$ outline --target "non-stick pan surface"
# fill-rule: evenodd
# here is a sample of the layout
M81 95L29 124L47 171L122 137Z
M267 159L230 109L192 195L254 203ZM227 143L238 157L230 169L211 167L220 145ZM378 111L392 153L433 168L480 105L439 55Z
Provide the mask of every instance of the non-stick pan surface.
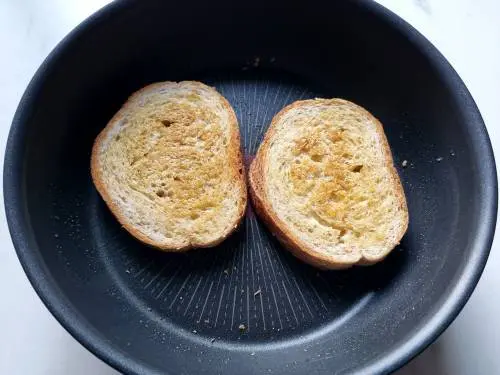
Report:
M409 25L370 1L307 1L296 5L282 0L241 2L221 1L124 1L114 3L85 22L56 48L34 77L17 111L7 146L4 176L5 202L12 238L30 281L53 314L78 340L108 363L127 373L215 374L286 373L383 373L396 369L424 348L451 322L469 297L486 262L496 219L497 189L493 156L483 122L465 86L443 57ZM218 247L184 254L163 254L133 240L111 215L92 184L89 171L90 151L94 138L132 92L153 81L197 79L216 87L232 104L238 116L247 162L254 155L273 115L293 100L316 97L342 97L363 105L383 122L408 201L411 225L401 243L382 264L336 272L320 271L303 264L285 252L250 209L239 231Z

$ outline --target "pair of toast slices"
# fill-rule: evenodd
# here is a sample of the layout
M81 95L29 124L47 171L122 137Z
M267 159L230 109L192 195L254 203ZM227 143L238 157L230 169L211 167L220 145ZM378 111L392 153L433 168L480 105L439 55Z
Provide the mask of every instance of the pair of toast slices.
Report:
M142 242L164 251L184 251L192 248L211 247L220 243L234 231L244 216L247 202L246 176L241 152L239 128L236 116L228 101L214 89L198 82L185 81L152 84L133 94L98 136L92 150L91 173L96 188L112 212L125 229ZM273 119L248 173L249 188L255 211L286 248L299 258L318 267L330 269L346 268L356 264L371 264L382 260L399 242L408 227L408 212L404 194L382 126L369 112L350 102L339 99L315 99L295 102L281 110Z

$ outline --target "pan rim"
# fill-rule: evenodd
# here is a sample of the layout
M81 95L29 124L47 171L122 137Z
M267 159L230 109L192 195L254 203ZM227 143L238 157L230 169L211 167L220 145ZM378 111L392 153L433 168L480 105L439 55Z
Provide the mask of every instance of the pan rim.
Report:
M97 22L101 22L130 5L133 1L122 1L109 4L92 15L70 32L54 49L44 61L29 84L16 111L7 140L4 162L4 202L7 221L12 240L19 260L31 284L44 304L63 327L78 341L96 356L120 371L127 373L143 373L158 374L161 372L140 360L131 358L125 353L106 341L77 310L66 297L53 278L39 255L29 249L34 241L31 230L28 211L24 200L23 181L24 151L25 135L33 101L48 69L64 50ZM455 98L467 111L469 127L474 129L473 147L480 152L482 157L479 173L483 182L481 189L481 205L484 209L471 251L471 258L462 271L453 289L439 309L406 343L358 370L361 373L385 373L394 371L401 367L424 350L447 328L460 312L470 297L478 282L486 264L493 240L497 216L498 194L497 172L492 147L485 125L478 108L462 80L440 52L422 35L404 20L387 9L371 0L356 0L355 4L391 25L422 53L439 72L447 84L452 87Z

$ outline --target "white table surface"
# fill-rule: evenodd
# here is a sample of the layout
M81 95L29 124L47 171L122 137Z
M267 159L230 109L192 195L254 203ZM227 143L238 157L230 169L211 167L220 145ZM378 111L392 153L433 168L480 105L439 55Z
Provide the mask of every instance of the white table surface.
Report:
M378 1L401 16L432 41L451 63L465 82L476 101L486 122L496 155L500 154L500 0L380 0ZM31 287L17 259L9 236L3 208L0 213L0 374L58 375L79 374L111 375L117 372L95 357L70 336L49 313ZM3 171L3 152L12 117L22 94L38 66L60 39L87 16L108 2L104 0L0 0L0 44L2 51L0 61L0 133L1 167ZM436 374L441 375L489 375L500 374L500 299L497 292L500 282L500 241L497 236L485 271L472 297L457 319L437 341L422 354L398 372L397 375Z

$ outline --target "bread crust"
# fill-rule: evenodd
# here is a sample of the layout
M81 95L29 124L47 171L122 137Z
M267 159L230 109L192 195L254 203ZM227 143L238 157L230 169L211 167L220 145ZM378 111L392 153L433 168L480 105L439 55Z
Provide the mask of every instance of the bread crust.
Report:
M308 100L297 101L283 108L273 119L267 131L256 155L249 168L249 191L254 208L258 216L263 220L270 230L286 248L295 256L305 262L322 269L344 269L356 265L368 265L376 263L384 259L397 244L407 230L409 218L405 195L397 172L394 166L391 151L381 123L373 115L363 108L351 102L341 99L312 99ZM399 206L405 216L397 236L398 242L377 257L366 257L360 252L357 260L346 262L329 255L317 251L304 241L298 238L290 228L276 215L266 194L265 168L271 140L275 134L277 125L289 111L312 104L318 103L318 101L334 104L346 104L354 107L357 111L361 111L374 122L384 153L386 165L389 169Z
M219 93L214 89L200 82L194 81L188 81L176 82L166 81L151 84L133 93L100 133L95 140L92 148L91 159L91 176L97 190L113 214L124 229L141 242L157 249L167 252L182 252L197 248L206 248L213 247L219 244L235 231L241 222L246 211L247 199L247 192L245 178L245 172L241 148L240 135L238 122L234 111L229 102ZM230 128L231 130L230 141L228 145L229 153L227 164L231 170L233 179L240 187L242 193L240 199L238 207L238 215L233 225L224 233L213 241L207 242L191 242L184 246L177 247L164 245L153 240L142 233L132 225L128 223L128 220L119 207L113 200L107 189L106 185L102 177L98 154L103 142L115 124L123 118L124 113L133 101L146 94L161 88L176 87L174 86L186 84L200 87L204 89L208 88L218 95L225 109L230 116Z

